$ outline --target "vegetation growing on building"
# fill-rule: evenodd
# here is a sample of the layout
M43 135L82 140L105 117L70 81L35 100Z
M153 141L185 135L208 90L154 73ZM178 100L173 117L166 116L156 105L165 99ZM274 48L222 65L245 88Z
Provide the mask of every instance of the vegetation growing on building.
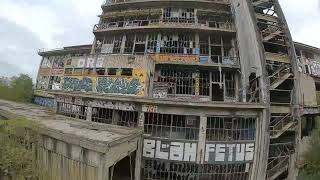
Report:
M21 119L8 120L4 120L0 121L0 173L0 177L7 177L15 179L28 178L36 177L39 173L37 170L35 160L35 145L37 142L37 133L39 125L32 121L25 119L21 118Z

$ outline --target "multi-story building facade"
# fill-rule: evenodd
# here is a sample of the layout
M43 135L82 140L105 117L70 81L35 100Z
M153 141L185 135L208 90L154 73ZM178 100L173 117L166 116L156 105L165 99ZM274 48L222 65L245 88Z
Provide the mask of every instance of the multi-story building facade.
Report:
M135 179L238 179L272 179L284 177L295 177L295 164L300 158L299 150L303 135L315 127L316 118L319 112L316 100L319 95L320 87L317 78L318 67L315 59L320 50L316 48L293 42L281 8L277 0L125 0L107 0L102 6L103 13L99 16L100 20L93 30L95 37L92 45L68 47L59 50L39 51L42 58L37 80L35 101L39 104L54 108L57 113L96 123L104 123L144 129L144 139L138 152L143 154L141 161L136 161Z

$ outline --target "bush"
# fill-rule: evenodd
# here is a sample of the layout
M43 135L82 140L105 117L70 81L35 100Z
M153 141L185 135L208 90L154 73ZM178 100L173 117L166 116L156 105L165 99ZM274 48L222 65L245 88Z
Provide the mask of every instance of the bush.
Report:
M33 93L32 86L33 88L32 81L32 80L28 75L22 74L17 77L12 77L8 86L8 84L0 83L0 99L22 102L31 102L32 100Z
M305 180L319 180L320 178L320 130L316 130L312 135L312 138L310 147L304 155L305 165L300 174L298 179Z
M38 126L35 122L24 119L17 120L4 120L0 121L0 175L10 176L14 175L19 178L26 177L37 177L37 169L35 166L35 154L34 150L30 144L36 144L37 140L37 136Z

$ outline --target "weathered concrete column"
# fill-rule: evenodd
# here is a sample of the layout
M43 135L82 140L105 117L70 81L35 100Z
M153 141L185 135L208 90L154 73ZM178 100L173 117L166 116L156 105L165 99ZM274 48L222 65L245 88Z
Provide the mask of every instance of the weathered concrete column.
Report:
M195 50L194 54L199 55L200 55L200 45L199 41L200 37L199 39L199 33L196 33L195 36Z
M138 127L143 128L144 126L144 122L145 116L144 112L139 112L138 123Z
M266 106L260 113L256 124L255 147L254 161L250 175L250 180L265 179L268 159L270 137L269 139L269 119L270 121L269 93L267 85L267 81L266 62L261 34L257 26L257 22L251 0L232 0L231 3L233 13L235 17L235 26L237 30L237 38L242 76L241 86L242 90L242 102L246 102L247 89L249 86L249 77L253 74L259 79L260 95L260 103Z
M143 136L140 136L142 137L138 140L137 145L136 155L135 162L135 171L134 178L135 180L139 180L141 179L141 175L142 161L142 152L143 146L142 148L143 144Z
M202 116L200 117L199 134L199 138L197 152L197 163L204 163L204 155L206 143L206 134L207 122L207 118L206 116Z
M156 53L160 53L161 43L161 33L158 33L157 38L157 42Z
M88 121L92 121L92 110L93 108L89 106L87 108L87 113L86 120Z
M54 113L58 114L56 113L58 113L59 107L58 108L59 105L56 98L54 98L53 109Z
M123 54L125 49L126 35L123 35L121 45L120 53Z

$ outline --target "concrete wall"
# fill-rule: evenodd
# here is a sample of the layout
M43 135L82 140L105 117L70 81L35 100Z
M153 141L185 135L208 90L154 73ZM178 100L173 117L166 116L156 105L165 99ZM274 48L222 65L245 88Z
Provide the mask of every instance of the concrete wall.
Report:
M260 98L262 103L269 104L269 96L267 88L266 72L265 67L265 63L266 63L261 39L260 34L257 29L256 17L255 17L253 9L251 5L252 1L246 0L232 0L231 3L233 12L235 16L235 23L237 31L237 36L239 52L241 61L240 60L242 74L243 90L243 94L246 94L245 90L249 83L249 77L251 73L255 73L257 78L260 78L259 82L260 90ZM266 169L268 156L269 136L268 132L269 126L269 108L262 111L259 117L256 130L257 130L256 137L255 159L253 164L253 168L251 174L251 179L258 179L266 176Z
M298 74L302 77L300 77L300 85L302 100L303 105L306 106L312 107L317 106L317 97L316 92L315 83L313 78L305 74L301 73Z
M37 150L37 154L38 164L41 171L43 173L41 178L51 180L86 180L90 179L94 180L98 180L98 170L101 165L103 154L74 145L68 144L62 141L46 136L42 136L42 145Z

